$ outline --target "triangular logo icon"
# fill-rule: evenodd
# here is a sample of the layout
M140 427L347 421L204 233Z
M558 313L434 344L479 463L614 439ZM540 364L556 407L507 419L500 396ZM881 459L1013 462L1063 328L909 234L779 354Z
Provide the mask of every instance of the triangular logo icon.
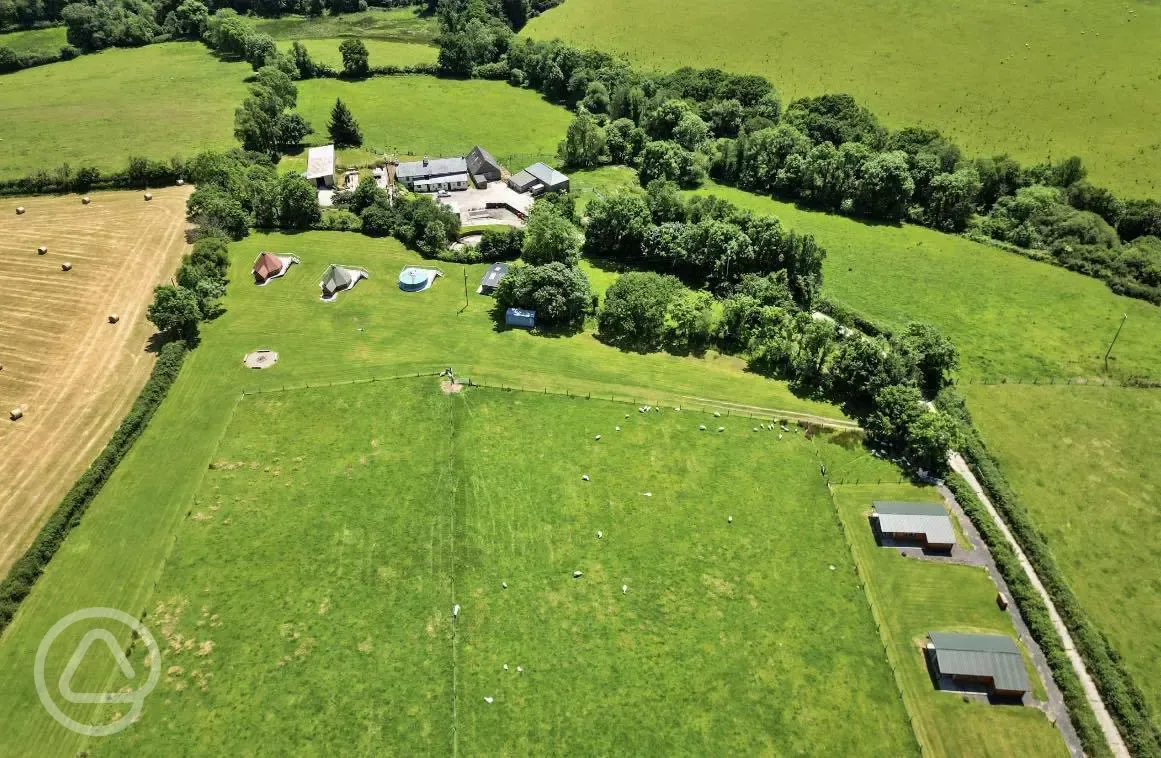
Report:
M94 642L100 640L104 642L123 675L128 679L132 679L136 672L120 648L114 635L107 629L92 629L85 634L61 675L59 682L59 690L62 697L69 702L81 704L89 704L123 702L131 702L134 698L134 693L101 693L75 692L71 685L72 678Z

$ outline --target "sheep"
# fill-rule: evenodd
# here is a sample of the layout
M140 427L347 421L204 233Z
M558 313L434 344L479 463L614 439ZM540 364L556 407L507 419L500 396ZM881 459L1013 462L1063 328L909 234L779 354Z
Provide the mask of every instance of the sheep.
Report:
M733 520L733 519L732 515L730 515L727 520L729 524L732 524Z
M455 604L452 610L452 615L453 619L457 619L460 612L461 607L459 604Z
M599 540L603 539L603 531L597 530L596 535L597 539Z
M573 573L573 577L574 579L578 579L583 577L583 572L579 570L575 570Z
M699 431L706 431L706 426L703 424L698 426Z
M583 474L582 477L582 481L590 481L590 478L588 474Z
M627 585L623 584L621 589L623 594L627 594L628 589Z
M601 435L600 434L596 434L594 438L595 441L599 441L601 439Z

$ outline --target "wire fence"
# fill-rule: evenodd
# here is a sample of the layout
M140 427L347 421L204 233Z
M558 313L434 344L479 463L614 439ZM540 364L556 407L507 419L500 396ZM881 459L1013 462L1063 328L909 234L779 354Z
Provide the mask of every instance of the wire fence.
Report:
M985 386L1002 385L1076 386L1148 388L1161 388L1161 378L1146 376L1127 376L1123 378L1116 378L1105 376L1076 376L1060 377L1052 376L1040 377L1008 376L1004 375L990 376L959 376L953 382L958 386L981 385Z

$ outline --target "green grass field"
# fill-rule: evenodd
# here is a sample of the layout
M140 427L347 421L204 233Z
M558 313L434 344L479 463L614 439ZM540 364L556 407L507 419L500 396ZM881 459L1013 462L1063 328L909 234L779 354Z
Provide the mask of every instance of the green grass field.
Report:
M299 83L299 110L317 131L307 139L321 145L326 139L326 126L336 98L343 98L361 126L364 137L364 149L340 152L339 164L364 162L375 155L392 154L406 157L464 155L476 144L482 145L513 171L540 160L552 160L571 118L568 112L547 102L531 91L513 88L502 82L445 80L427 76L377 77L364 81L313 80ZM305 154L284 159L283 164L289 168L305 167Z
M364 41L369 53L369 62L371 66L409 66L435 63L438 55L438 48L429 45L374 39L368 39ZM301 40L315 62L325 64L337 70L342 70L342 60L339 48L343 38L312 38ZM290 41L280 41L279 46L280 50L289 51L291 46Z
M833 407L792 397L785 384L746 373L738 360L712 355L704 359L623 353L598 342L588 332L566 337L541 337L521 331L497 331L488 313L492 300L472 293L463 312L463 266L440 263L445 275L425 294L402 293L395 284L401 267L421 260L395 242L342 233L308 233L297 235L255 235L235 246L226 313L203 328L203 343L190 357L167 399L34 589L0 642L0 710L16 728L0 732L0 754L38 752L74 754L80 744L46 717L33 690L27 662L47 629L65 614L81 607L102 606L154 613L157 599L152 589L179 526L193 504L244 387L269 389L438 370L449 365L480 380L604 397L610 394L640 402L700 408L704 398L837 416ZM365 267L372 276L332 304L318 301L318 278L330 261ZM303 263L265 288L249 283L249 267L261 250L298 254ZM242 367L242 355L261 346L281 352L275 369L256 373ZM469 289L473 289L487 266L467 266Z
M154 754L180 744L197 753L310 752L494 755L544 753L593 754L917 754L917 750L817 468L814 444L800 435L754 434L739 422L723 434L696 430L702 414L631 414L622 403L488 390L445 396L433 378L250 396L239 405L182 525L151 605L170 649L162 659L167 675L139 722L121 736L89 746L94 755Z
M867 521L874 499L940 501L937 491L904 485L847 485L836 488L835 501L870 600L877 613L879 628L920 744L932 755L957 756L1001 756L1065 755L1069 754L1059 733L1041 711L1028 707L994 706L978 700L967 701L958 694L938 691L933 687L921 649L930 631L1002 634L1016 638L1011 620L995 603L996 587L982 567L926 562L900 556L896 551L879 547ZM1028 673L1037 697L1043 699L1046 693L1025 651Z
M850 92L873 109L888 126L934 125L952 136L971 154L1009 152L1027 163L1077 154L1085 158L1094 180L1130 197L1161 195L1161 94L1155 31L1161 27L1161 7L1157 3L1069 0L1053 3L1016 3L992 0L960 5L828 0L803 4L791 0L698 2L694 0L570 0L532 21L523 33L539 39L561 38L576 44L625 54L648 69L667 70L688 65L767 75L786 99L829 92Z
M19 54L38 53L56 53L67 44L65 26L25 30L0 34L0 47L6 47Z
M971 386L964 388L974 419L1007 478L1035 520L1080 601L1123 658L1136 683L1144 691L1155 712L1161 711L1161 694L1155 684L1161 676L1161 605L1154 601L1161 589L1155 561L1161 546L1161 474L1154 431L1161 423L1161 391L1105 387Z
M402 8L393 10L373 9L363 12L313 17L291 16L255 20L254 25L258 32L268 34L278 40L309 39L322 39L350 37L420 44L432 44L439 33L438 22L434 16L422 15L412 8Z
M1102 372L1102 357L1124 313L1130 314L1110 361L1110 370L1117 375L1143 374L1161 377L1161 309L1148 303L1113 294L1102 281L961 238L917 226L873 225L834 215L800 210L796 206L727 187L710 185L698 192L719 195L745 208L779 217L788 228L813 235L828 251L824 267L824 293L870 317L899 328L912 319L937 325L959 348L963 377L1013 376L1027 378L1095 376Z
M108 170L124 169L130 156L137 155L165 161L175 156L188 157L204 149L233 147L232 114L245 92L244 79L251 74L249 65L218 62L200 43L164 43L136 49L113 50L0 76L0 178L15 178L68 162L74 169L85 164Z

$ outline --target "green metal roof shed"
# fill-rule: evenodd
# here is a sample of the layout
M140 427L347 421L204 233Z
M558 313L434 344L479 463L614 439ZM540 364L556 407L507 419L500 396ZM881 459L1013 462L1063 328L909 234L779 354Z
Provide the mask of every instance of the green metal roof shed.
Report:
M874 516L882 533L894 536L915 536L923 540L929 547L950 549L955 545L956 539L950 519L943 505L939 503L925 503L874 501Z
M1014 640L1007 636L930 632L929 636L934 650L936 666L940 674L962 679L990 681L992 690L1006 694L1022 694L1030 691L1030 684L1021 653Z

